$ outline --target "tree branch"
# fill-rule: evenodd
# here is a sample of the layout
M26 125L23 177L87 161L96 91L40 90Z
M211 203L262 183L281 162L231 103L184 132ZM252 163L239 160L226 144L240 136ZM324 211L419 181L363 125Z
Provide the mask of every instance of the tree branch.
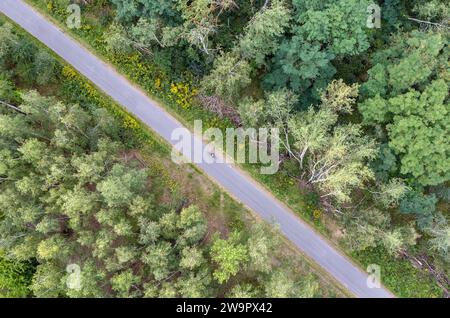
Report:
M0 104L5 106L9 108L14 110L15 111L25 115L27 115L26 113L21 110L17 107L13 105L0 100Z

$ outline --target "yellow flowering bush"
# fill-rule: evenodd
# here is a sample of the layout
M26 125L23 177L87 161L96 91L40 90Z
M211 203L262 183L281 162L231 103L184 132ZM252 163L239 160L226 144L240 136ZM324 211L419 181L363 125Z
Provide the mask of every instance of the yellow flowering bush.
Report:
M98 93L96 89L91 84L87 83L85 83L84 86L88 95L89 96L95 99L99 98L98 97Z
M162 83L160 78L157 78L154 83L156 88L159 90L162 88Z
M126 115L124 119L124 127L132 129L137 129L139 126L138 122L132 117L130 115Z
M198 94L198 90L194 88L191 88L189 84L181 83L175 83L177 84L172 83L171 85L170 92L170 99L180 106L185 109L189 109L192 105L192 104L194 97Z
M53 3L54 2L50 1L47 3L47 7L48 11L52 12L53 10Z
M56 3L52 0L48 1L46 1L46 6L47 10L51 13L56 14L64 18L66 18L68 14L65 7L60 4L56 2Z
M320 218L321 216L321 211L317 209L316 208L313 212L313 215L316 220Z
M62 70L62 75L67 78L70 79L74 79L78 78L78 74L72 67L65 65Z

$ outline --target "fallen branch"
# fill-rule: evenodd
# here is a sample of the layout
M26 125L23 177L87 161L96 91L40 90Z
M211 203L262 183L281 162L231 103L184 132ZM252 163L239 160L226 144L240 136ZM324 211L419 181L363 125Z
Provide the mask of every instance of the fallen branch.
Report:
M219 97L215 96L209 96L199 95L197 98L200 103L203 107L205 109L216 114L221 118L229 118L232 122L238 126L240 126L242 122L240 117L236 109L231 106L224 103Z
M5 106L9 108L14 110L15 111L25 115L27 114L21 110L17 107L13 105L0 100L0 104Z
M444 298L450 298L450 280L445 273L436 269L434 265L430 264L426 256L422 255L417 256L411 255L405 250L403 250L398 254L402 257L410 261L413 266L421 270L425 271L433 277L437 284L444 292Z
M450 26L439 23L437 23L429 21L422 20L410 17L407 17L408 20L416 22L422 24L430 25L435 27L442 28L450 28Z

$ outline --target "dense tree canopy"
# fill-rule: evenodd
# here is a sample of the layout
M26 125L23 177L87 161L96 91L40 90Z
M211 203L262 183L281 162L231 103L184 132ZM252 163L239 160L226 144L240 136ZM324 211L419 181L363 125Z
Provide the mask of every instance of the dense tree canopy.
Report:
M339 202L349 202L352 189L359 187L367 180L372 178L372 171L365 165L366 161L374 158L376 153L375 144L373 140L364 136L360 125L350 124L338 125L339 113L351 113L354 102L357 95L357 86L350 87L341 82L332 82L322 96L322 102L318 109L311 107L306 111L295 114L294 109L296 98L293 94L285 90L269 94L264 102L257 102L245 101L240 108L241 116L246 124L258 124L258 120L263 123L279 129L282 133L282 143L287 153L298 165L297 177L310 185L317 185L324 197L331 196Z
M313 96L313 100L318 100L320 96L320 90L324 89L335 73L335 69L331 62L336 58L360 54L369 48L368 32L366 26L368 1L341 0L337 1L311 1L299 0L293 1L294 11L293 19L295 22L289 31L290 35L284 39L273 59L272 71L265 77L265 82L268 86L277 88L288 87L293 91L301 94L303 103L307 105L311 100L302 95Z
M408 37L406 42L402 39L398 38L393 46L374 55L374 66L369 72L369 81L363 85L362 90L370 97L358 107L367 122L386 125L388 136L389 147L400 157L400 172L405 175L412 175L421 185L438 185L450 179L450 166L449 161L450 149L447 140L450 133L448 123L450 119L448 108L448 69L441 67L449 57L448 50L445 46L445 37L440 34L427 34L413 31Z
M0 264L1 269L0 284L2 296L75 297L208 297L217 295L219 286L223 286L232 276L270 277L270 263L278 257L275 252L281 242L270 226L258 223L246 229L241 228L241 234L222 235L210 233L205 213L193 203L174 208L175 195L162 187L163 181L142 162L134 157L136 143L129 131L105 109L88 104L67 103L53 97L46 97L34 90L18 89L17 83L29 79L28 84L39 88L55 81L56 73L50 76L45 70L60 70L58 62L46 52L31 45L8 24L0 25L0 34L3 38L0 67L5 71L0 81ZM268 278L260 281L251 278L248 284L258 291L258 296L265 296L264 285ZM39 76L33 79L24 71L38 64L42 69ZM19 50L23 60L18 59L14 50ZM298 273L290 273L292 280L296 281ZM250 247L259 249L247 255ZM27 64L18 68L20 61Z
M104 110L97 109L91 114L77 105L68 106L52 98L40 96L37 92L32 91L22 95L21 112L8 109L0 114L1 157L0 232L3 247L15 262L24 262L35 259L39 262L30 288L35 296L42 297L70 296L75 297L93 297L113 295L121 297L160 296L206 297L214 294L213 277L220 285L250 266L248 271L268 276L269 262L276 247L268 233L272 232L260 227L254 231L247 242L235 233L227 239L216 238L209 251L203 243L207 230L206 218L199 208L192 205L176 211L159 202L154 188L158 182L149 178L149 171L136 161L125 161L121 158L128 150L120 140L121 128ZM79 266L82 285L79 289L71 287L72 272L66 271L66 266ZM1 281L6 287L13 278L14 269ZM27 289L17 284L15 294L23 296ZM248 256L247 245L260 248ZM1 257L3 266L13 266ZM156 287L163 282L164 288Z
M253 0L106 0L102 1L78 1L86 14L85 27L75 32L150 93L155 94L183 118L207 120L209 126L224 127L231 122L249 128L274 127L280 130L280 170L277 175L261 179L281 197L296 205L297 210L368 262L401 256L430 272L443 288L448 290L449 259L448 202L450 169L449 152L449 57L448 0L394 0ZM13 31L10 24L0 26L0 67L1 151L0 174L5 217L16 221L6 228L8 265L33 257L39 262L30 290L36 295L104 295L104 282L109 293L120 296L185 297L214 296L219 288L225 296L311 296L317 291L314 282L306 278L301 284L294 281L295 274L269 257L276 248L266 228L251 227L250 234L240 228L215 234L209 232L205 211L191 203L178 210L159 201L158 179L142 163L121 160L129 150L123 127L112 123L101 111L85 103L63 103L32 93L20 93L38 85L43 92L53 91L60 65L48 53L40 51ZM91 282L78 291L59 284L68 276L60 260L75 259L83 265L82 276ZM62 20L69 0L55 0L47 7L50 13ZM381 7L381 27L373 29L369 22L375 4ZM386 273L389 284L408 271L403 268ZM397 288L402 293L414 284ZM78 247L83 253L72 253Z

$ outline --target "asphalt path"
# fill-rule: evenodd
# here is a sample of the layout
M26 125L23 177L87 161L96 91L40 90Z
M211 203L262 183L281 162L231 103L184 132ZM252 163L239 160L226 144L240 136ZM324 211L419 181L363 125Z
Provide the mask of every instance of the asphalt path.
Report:
M286 206L265 190L233 164L213 163L197 163L199 168L236 199L255 212L267 221L277 223L283 234L311 259L317 263L355 296L368 298L394 297L385 287L378 288L369 288L367 282L367 274L340 252L322 236L316 232L307 224L301 220L290 210ZM147 125L169 143L174 146L178 141L171 138L172 132L176 129L182 129L183 125L170 115L154 101L137 88L110 66L95 56L80 44L21 0L0 0L0 11L31 34L61 57L108 95ZM206 145L196 136L191 137L203 147Z

